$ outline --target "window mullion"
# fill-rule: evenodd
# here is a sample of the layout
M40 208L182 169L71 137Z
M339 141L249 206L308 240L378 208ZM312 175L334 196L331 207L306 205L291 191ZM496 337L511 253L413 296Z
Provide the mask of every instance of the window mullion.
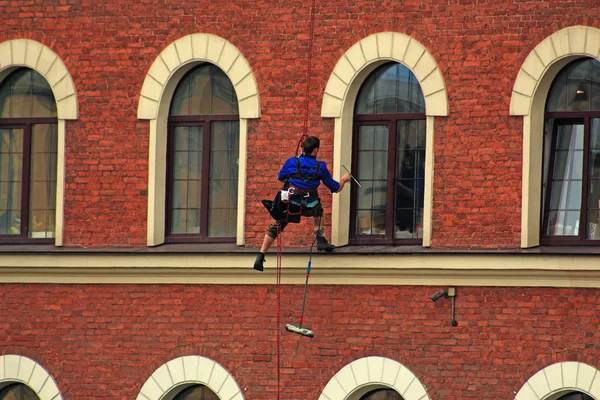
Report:
M590 117L584 117L584 139L583 154L582 177L581 209L579 239L583 241L587 239L588 222L587 221L587 211L588 203L587 205L588 184L589 184L588 180L589 174L588 168L590 145Z
M386 202L386 239L393 241L394 237L395 204L396 178L396 151L397 119L393 119L388 122L388 175L387 182L388 188Z
M549 219L550 213L551 197L552 191L552 186L555 164L556 146L558 134L558 130L560 123L555 122L552 133L551 138L550 159L548 171L548 175L546 191L546 204L544 210L544 216L542 226L542 237L549 236L547 232L548 228Z
M23 151L22 155L23 163L22 167L21 194L21 223L20 230L21 237L26 239L28 236L29 223L30 183L31 149L31 132L32 124L28 122L25 126L23 134Z
M203 130L202 171L201 196L200 198L201 218L200 235L205 238L208 237L209 200L210 158L210 152L211 121L207 119L203 125Z

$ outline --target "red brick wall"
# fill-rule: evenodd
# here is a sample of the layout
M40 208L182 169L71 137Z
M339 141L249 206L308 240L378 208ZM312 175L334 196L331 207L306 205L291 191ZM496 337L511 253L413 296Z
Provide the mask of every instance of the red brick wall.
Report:
M408 367L426 387L432 400L486 399L510 400L526 381L539 370L557 361L578 360L600 369L600 300L591 289L458 288L456 300L457 327L450 327L450 300L444 298L433 304L427 296L440 289L434 287L348 286L310 286L304 326L315 331L313 340L288 333L281 333L281 374L282 400L316 400L329 380L345 365L365 356L387 357ZM272 400L276 398L276 334L276 289L272 286L147 285L20 285L0 284L0 354L20 354L36 360L55 378L65 400L93 399L98 400L135 399L144 383L157 367L183 354L204 356L220 363L233 375L248 400ZM282 291L281 324L298 322L303 286L285 286Z
M247 58L256 77L260 93L262 118L250 122L248 143L247 244L258 245L269 219L258 201L272 195L277 186L275 175L280 163L292 154L302 132L308 45L309 2L294 0L279 1L178 1L65 0L50 2L0 0L0 40L28 37L43 42L62 57L74 79L80 106L80 120L67 123L66 151L65 244L69 246L145 246L147 201L148 124L135 119L142 82L152 62L167 45L187 34L201 32L217 34L235 44ZM530 2L497 0L365 1L336 0L318 3L315 30L313 83L310 89L310 133L319 135L326 144L321 157L330 161L333 123L320 117L320 107L325 85L337 60L351 45L370 34L383 31L402 32L423 43L434 56L443 74L448 91L450 116L436 119L433 225L433 246L441 248L462 247L518 247L520 242L520 216L522 144L521 119L507 116L511 91L518 69L527 55L541 40L562 27L577 25L599 26L596 0ZM287 235L288 243L306 243L306 239Z

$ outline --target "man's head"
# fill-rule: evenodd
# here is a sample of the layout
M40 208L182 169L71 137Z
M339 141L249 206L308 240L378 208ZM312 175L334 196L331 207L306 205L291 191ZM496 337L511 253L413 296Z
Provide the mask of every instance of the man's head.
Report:
M313 155L314 150L319 148L320 146L320 141L317 137L313 136L310 136L303 141L302 148L304 154L309 155Z

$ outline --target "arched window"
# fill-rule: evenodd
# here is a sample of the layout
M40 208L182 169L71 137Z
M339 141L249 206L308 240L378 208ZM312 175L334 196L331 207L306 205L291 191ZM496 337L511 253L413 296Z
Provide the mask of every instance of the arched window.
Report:
M15 383L17 384L12 384L0 390L0 400L39 400L39 398L34 391L27 386L20 383Z
M398 63L389 63L381 66L371 73L361 88L355 106L353 144L353 169L363 188L352 185L351 243L356 244L422 244L426 130L424 97L418 80L408 68Z
M361 397L359 400L403 400L402 396L395 391L390 389L378 389L369 392Z
M218 396L209 388L203 385L195 385L184 390L175 396L172 400L220 400Z
M541 236L541 244L559 244L596 245L600 244L600 62L590 58L583 58L568 64L557 76L552 84L547 100L545 113L543 195L543 220Z
M228 77L216 66L207 63L194 68L183 77L176 88L170 109L168 128L168 155L166 233L166 242L221 241L235 241L237 216L239 126L238 103L235 91Z
M52 243L55 236L57 168L57 111L56 104L51 88L43 77L32 69L20 68L12 72L0 85L0 241L12 243Z
M578 392L574 392L567 394L560 397L556 400L594 400L591 396Z

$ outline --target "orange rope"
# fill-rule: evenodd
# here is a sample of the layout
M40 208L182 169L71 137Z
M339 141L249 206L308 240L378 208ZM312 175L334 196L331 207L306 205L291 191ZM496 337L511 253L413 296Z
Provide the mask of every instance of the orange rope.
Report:
M276 289L277 301L277 368L277 400L281 399L280 398L280 351L281 329L281 275L282 267L281 269L282 247L280 226L278 223L277 230L277 256L276 277L277 291Z

